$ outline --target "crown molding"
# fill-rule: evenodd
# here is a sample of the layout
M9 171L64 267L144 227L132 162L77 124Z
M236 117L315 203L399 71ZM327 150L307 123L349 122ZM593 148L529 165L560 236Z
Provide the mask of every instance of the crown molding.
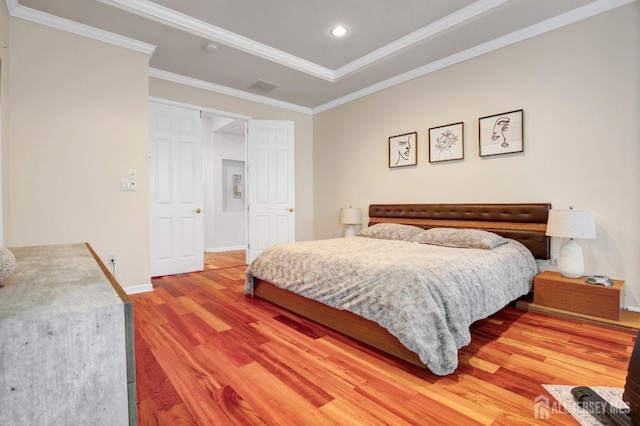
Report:
M311 115L325 111L391 87L490 52L571 24L628 4L637 0L599 0L509 34L433 62L323 104L314 108L310 108L294 104L161 70L150 68L149 76L292 111ZM335 81L336 74L340 78L352 74L362 68L385 57L435 34L509 0L480 0L470 6L371 53L335 71L327 70L332 74L331 79L324 71L324 80ZM155 50L155 46L32 9L19 5L18 0L5 0L10 16L20 18L152 55ZM158 10L166 9L168 16L175 17L175 12L145 0L96 0L108 4L127 4L138 3L152 6ZM250 49L256 46L254 41L239 36L238 42L247 42ZM219 29L229 37L238 36L223 29ZM183 15L189 23L193 18ZM268 46L257 43L268 51ZM200 21L205 27L213 27ZM124 5L119 7L128 10ZM283 54L295 58L291 55Z
M372 64L383 60L456 25L471 19L509 1L510 0L480 0L408 35L386 45L335 70L327 68L250 39L147 0L96 0L103 3L178 29L240 50L325 80L333 83L340 79L358 72Z
M425 40L488 11L509 1L510 0L479 0L472 4L411 33L351 62L335 70L335 79L336 81L349 75L353 74L374 63L381 61Z
M115 45L146 54L150 56L154 53L156 46L123 36L63 18L20 5L17 0L6 0L7 8L11 16L40 24L93 39Z
M98 1L192 34L229 46L279 64L331 82L335 82L352 75L373 64L384 60L423 41L501 5L511 0L479 0L466 7L459 10L355 60L334 70L319 65L250 39L147 0L96 0ZM562 21L566 15L570 17L576 12L585 9L584 13L600 13L635 0L600 0L549 20L558 18Z
M191 34L196 35L251 54L308 74L331 82L335 81L333 70L327 68L237 34L165 7L146 0L96 0L102 3L115 7Z
M630 3L637 0L600 0L514 32L441 59L354 92L319 106L312 109L312 113L316 114L336 107L388 88L465 61L496 50L580 21Z
M235 89L225 86L173 73L153 68L149 68L149 76L160 79L198 88L217 93L247 100L271 106L305 114L312 115L312 109L310 108L266 97Z
M12 14L13 10L17 7L18 7L18 0L6 0L5 3L9 14Z

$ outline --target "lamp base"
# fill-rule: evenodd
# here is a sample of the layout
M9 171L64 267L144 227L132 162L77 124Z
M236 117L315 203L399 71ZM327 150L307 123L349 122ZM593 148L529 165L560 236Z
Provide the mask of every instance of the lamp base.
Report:
M344 237L353 237L356 235L357 231L357 225L352 225L350 224L346 226Z
M568 278L580 278L584 273L584 262L583 251L580 245L572 239L569 239L561 248L559 256L558 270L561 275Z

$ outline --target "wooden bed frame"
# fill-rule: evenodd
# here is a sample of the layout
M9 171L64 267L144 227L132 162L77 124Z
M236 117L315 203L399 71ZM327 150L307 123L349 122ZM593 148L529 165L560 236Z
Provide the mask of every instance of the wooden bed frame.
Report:
M547 219L551 205L547 203L535 203L533 204L374 204L369 207L369 226L378 223L393 223L410 224L424 228L441 227L473 228L490 231L521 242L539 259L550 259L549 238L545 236ZM280 288L266 281L256 279L254 285L254 295L387 353L426 369L416 353L406 348L398 339L376 323L353 313L337 309Z

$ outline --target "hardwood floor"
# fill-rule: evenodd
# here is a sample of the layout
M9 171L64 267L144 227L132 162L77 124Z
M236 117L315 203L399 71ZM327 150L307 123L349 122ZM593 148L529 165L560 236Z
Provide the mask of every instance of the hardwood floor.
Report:
M153 280L155 291L131 296L134 301L138 412L140 425L315 424L477 424L492 425L535 424L534 399L539 395L550 396L540 384L552 384L623 387L635 335L507 307L492 317L473 324L472 343L459 352L460 366L454 374L442 378L381 353L269 303L243 295L245 265L225 267L179 277L164 277ZM577 424L569 414L553 412L548 420L541 420L540 425Z
M219 269L237 266L242 266L246 264L246 251L244 250L237 250L221 252L204 252L204 258L205 270L214 269Z

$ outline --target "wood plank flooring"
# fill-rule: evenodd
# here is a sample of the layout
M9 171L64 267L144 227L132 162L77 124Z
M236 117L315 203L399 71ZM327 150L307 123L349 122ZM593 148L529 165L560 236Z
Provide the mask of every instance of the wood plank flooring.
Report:
M214 269L219 269L237 266L242 266L246 264L246 250L232 250L234 251L216 252L205 252L204 255L205 270Z
M551 384L623 387L635 335L509 307L472 326L472 343L459 352L460 367L453 375L441 377L381 353L269 303L243 295L245 265L225 267L186 275L153 279L155 291L131 296L134 301L138 415L140 425L220 425L235 424L300 425L304 424L395 425L431 424L494 425L535 424L534 399L539 395L551 396L540 385ZM577 424L569 414L552 411L550 419L538 421L545 425Z

